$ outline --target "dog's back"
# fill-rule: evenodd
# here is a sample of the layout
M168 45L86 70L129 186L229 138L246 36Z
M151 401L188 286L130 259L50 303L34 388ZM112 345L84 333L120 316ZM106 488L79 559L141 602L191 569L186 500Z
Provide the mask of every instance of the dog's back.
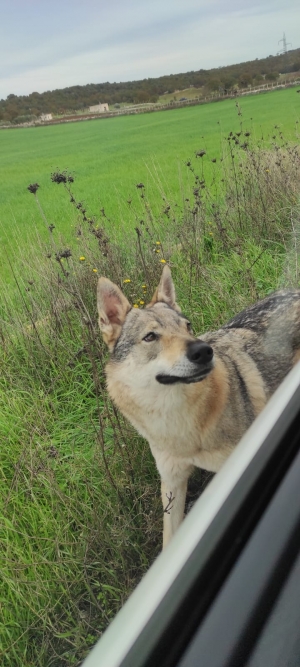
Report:
M267 398L272 394L298 359L300 348L300 290L283 290L273 293L262 300L249 307L234 317L217 332L217 340L219 335L233 333L231 345L238 348L242 348L252 358L263 378ZM212 343L214 334L207 334Z
M208 332L202 338L213 347L215 358L221 360L226 369L226 380L229 384L228 398L226 406L216 425L214 436L221 442L226 440L236 444L296 362L300 356L300 290L285 290L273 294L247 308L232 319L216 332Z

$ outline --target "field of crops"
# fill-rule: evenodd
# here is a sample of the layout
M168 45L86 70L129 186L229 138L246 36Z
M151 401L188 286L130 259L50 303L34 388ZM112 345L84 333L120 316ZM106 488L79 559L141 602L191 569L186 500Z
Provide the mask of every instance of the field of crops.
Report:
M180 305L191 320L196 335L219 326L244 307L281 286L300 286L300 157L298 123L300 98L294 89L253 97L166 112L39 128L0 131L0 284L0 438L1 446L0 547L1 559L0 604L0 662L3 667L77 667L159 552L161 544L161 506L158 475L148 445L117 412L107 396L104 371L108 353L99 334L96 312L96 276L106 275L121 286L130 302L141 308L150 300L165 262L171 266ZM199 493L204 478L200 474L192 487ZM27 190L29 184L40 183L36 194ZM74 182L67 179L63 169L74 175ZM50 182L52 172L57 172L56 182Z

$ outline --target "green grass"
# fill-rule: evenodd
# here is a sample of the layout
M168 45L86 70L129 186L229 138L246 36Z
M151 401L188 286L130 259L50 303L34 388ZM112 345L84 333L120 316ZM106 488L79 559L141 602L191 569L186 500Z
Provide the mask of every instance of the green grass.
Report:
M6 339L1 349L0 439L3 444L0 465L1 488L0 527L1 566L0 599L6 602L0 608L0 654L3 667L76 667L157 555L161 540L161 512L158 476L148 447L121 418L117 419L105 394L102 370L103 356L95 320L91 329L85 325L84 316L63 308L58 322L52 317L49 326L40 327L41 344L34 331L21 330L16 318L10 340ZM195 247L191 228L183 234L184 253L180 248L173 253L172 262L179 303L191 319L196 333L218 326L248 303L287 283L288 262L285 247L279 243L256 243L246 238L226 253L213 226L214 236L211 244L208 235L198 243L199 260L191 272ZM93 316L92 302L95 290L88 273L80 276L81 266L76 280L88 311ZM134 285L127 287L136 294L143 280L140 266L129 252ZM158 277L159 266L149 254L147 266ZM50 290L45 276L40 298ZM71 288L67 281L61 288L61 296Z
M3 171L2 233L10 249L11 263L19 284L14 290L4 285L6 271L1 264L2 282L0 301L0 439L2 445L0 461L1 494L0 509L0 662L3 667L76 667L159 552L161 541L161 513L158 476L148 446L115 410L106 394L103 370L107 355L98 332L95 299L97 273L106 275L122 286L131 302L147 301L157 284L164 259L171 265L180 305L191 319L196 334L218 327L245 306L277 288L289 285L299 286L300 151L277 136L275 147L264 141L264 148L256 149L262 134L273 133L276 123L292 138L295 124L297 96L293 90L242 100L244 130L251 132L249 149L245 151L228 135L241 121L232 102L156 114L0 133L6 167ZM97 225L89 223L71 203L63 185L51 184L49 174L58 167L76 172L72 191L76 199L84 199L96 214L104 204L111 219L100 217L109 232L109 242L90 233ZM59 234L73 235L75 222L83 231L72 255L58 263L54 254L64 246ZM27 184L37 181L41 184L38 194L48 221L43 220L34 196L26 191ZM43 240L47 224L55 223L51 256L47 259ZM193 151L203 147L208 153L197 160ZM224 161L209 162L222 148ZM131 192L135 196L131 206L123 202ZM145 182L145 189L134 188L139 181ZM182 163L192 155L190 167ZM202 166L208 175L203 184ZM168 202L161 198L164 190L168 195ZM154 154L157 176L151 161Z
M187 176L184 161L194 155L195 151L204 148L207 152L204 161L207 176L214 172L210 159L221 156L222 139L230 131L237 131L242 120L244 129L249 129L257 140L270 134L276 124L283 129L287 138L295 137L295 123L299 116L299 101L294 88L240 99L243 115L239 117L233 100L200 106L156 113L35 128L4 130L0 132L1 163L0 168L1 195L0 208L1 273L8 279L9 275L6 259L7 252L12 256L14 246L26 247L32 240L37 230L45 239L46 231L33 199L26 190L28 184L37 181L41 186L39 197L49 223L57 224L61 233L70 238L77 220L62 192L50 183L50 173L56 169L70 169L77 179L76 186L77 199L85 199L91 212L97 214L103 205L114 227L122 229L124 224L128 226L129 214L126 200L133 197L134 202L137 197L135 184L141 181L146 184L153 207L157 198L158 187L163 190L168 198L181 199Z
M143 571L148 567L157 549L157 531L150 521L159 498L155 482L154 465L145 446L122 420L116 434L111 422L106 398L94 387L92 365L85 353L82 359L73 355L82 342L79 323L72 326L72 344L62 332L58 335L43 333L43 348L31 332L21 340L14 337L7 349L1 349L0 439L3 446L0 467L1 486L0 519L1 574L0 583L0 654L3 667L59 666L76 664L109 621ZM141 472L133 484L133 470ZM109 465L109 478L105 472L105 465ZM103 428L99 433L100 414ZM152 497L156 488L157 501ZM57 341L51 349L51 339Z

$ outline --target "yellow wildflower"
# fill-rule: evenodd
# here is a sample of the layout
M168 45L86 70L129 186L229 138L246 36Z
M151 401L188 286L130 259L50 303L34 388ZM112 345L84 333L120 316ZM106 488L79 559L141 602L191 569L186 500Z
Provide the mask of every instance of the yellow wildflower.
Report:
M141 300L138 302L142 305L144 305L145 302L142 300Z
M213 233L211 232L208 233L210 234L208 235L213 236Z
M82 261L84 261L86 259L85 256L80 256L79 260Z
M156 241L156 245L161 245L161 242L160 241Z
M133 308L139 308L139 305L137 304L133 304Z
M155 249L155 253L160 253L161 249L160 248L156 248L158 249Z
M143 284L142 287L143 289L147 289L147 285Z
M269 169L265 169L265 170L268 174L270 170Z
M93 268L92 271L96 273L98 272L98 269L97 268Z
M127 284L131 282L131 280L129 279L125 279L124 281L123 279L123 284Z
M164 263L162 264L166 263L166 260L165 259L161 259L160 262L160 263Z

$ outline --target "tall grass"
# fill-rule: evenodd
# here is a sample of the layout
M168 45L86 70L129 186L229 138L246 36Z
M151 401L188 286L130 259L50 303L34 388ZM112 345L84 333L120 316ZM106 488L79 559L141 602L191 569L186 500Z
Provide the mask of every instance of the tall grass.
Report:
M280 286L299 285L299 236L300 152L277 132L268 149L256 145L241 123L237 133L230 132L224 140L222 160L206 170L209 157L204 150L186 162L186 176L179 203L169 195L166 176L151 168L151 177L157 189L156 203L153 209L145 183L138 182L137 197L126 202L126 214L132 222L124 228L122 242L103 208L98 221L77 194L77 181L70 172L52 172L52 189L61 188L76 215L75 250L65 243L59 231L59 221L48 220L40 206L38 186L32 182L29 193L47 227L48 241L37 240L18 267L11 261L15 284L14 294L2 287L0 301L0 361L1 365L0 432L2 447L0 471L2 486L0 520L1 566L0 654L2 667L58 667L78 664L159 552L161 540L161 514L158 476L147 445L115 409L106 394L104 368L107 355L97 329L95 294L97 278L103 273L117 283L135 305L142 308L157 284L163 264L169 262L177 285L178 301L191 318L195 332L218 327L241 308ZM198 492L204 480L197 481Z

